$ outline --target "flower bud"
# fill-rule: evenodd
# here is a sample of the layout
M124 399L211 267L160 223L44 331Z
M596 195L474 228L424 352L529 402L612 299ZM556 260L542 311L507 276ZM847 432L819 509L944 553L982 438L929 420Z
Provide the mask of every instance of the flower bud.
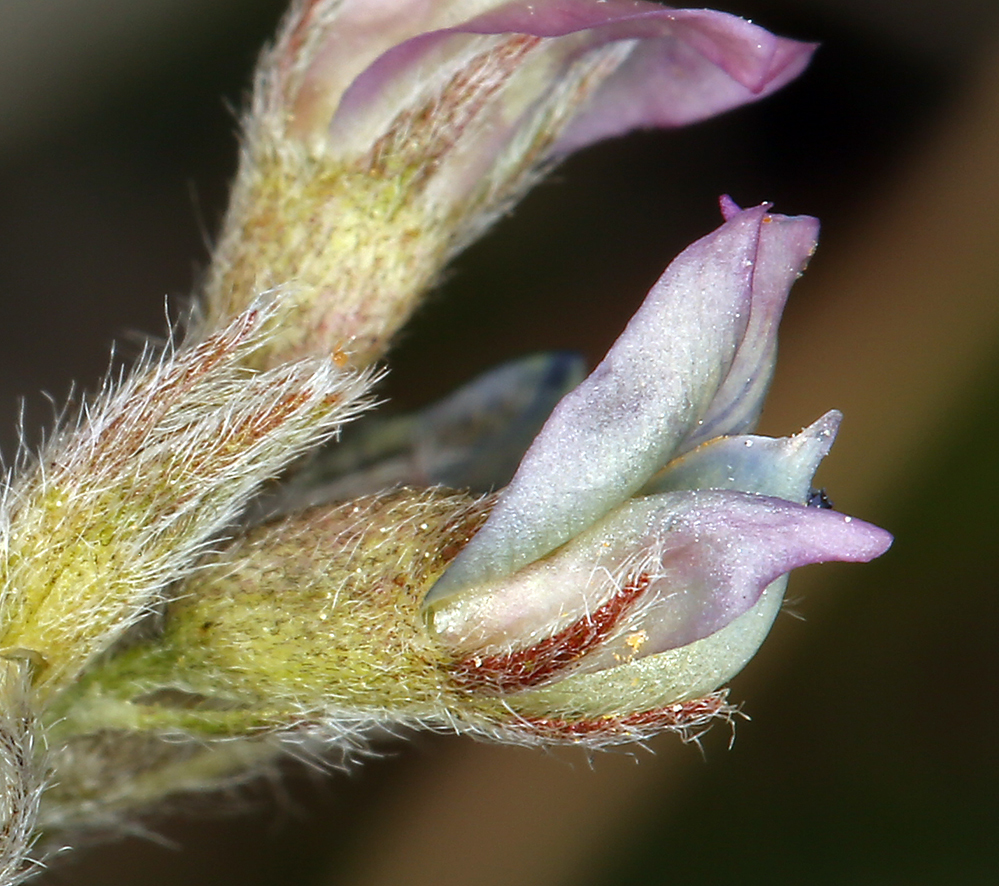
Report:
M742 434L755 424L774 363L777 325L788 291L815 248L816 220L772 215L767 205L744 211L723 198L724 225L683 252L666 271L631 322L590 377L560 402L484 523L423 602L434 633L454 653L456 678L481 691L501 693L522 713L563 722L567 711L584 720L607 716L619 721L711 693L743 667L763 640L779 608L789 570L829 560L866 561L885 552L892 538L881 529L827 509L807 507L813 474L832 443L840 416L831 412L796 437L779 441Z
M298 455L322 443L363 409L372 375L339 368L328 359L312 358L257 374L244 366L244 358L267 341L265 329L274 305L259 302L218 333L196 344L184 344L144 360L114 389L84 405L81 421L56 433L34 467L3 491L2 555L0 573L6 609L0 628L0 649L28 654L35 663L34 686L42 703L74 680L81 670L162 601L168 585L186 575L215 535L238 516L259 485L277 474Z
M271 345L252 358L257 365L268 365L307 354L334 352L360 366L377 359L451 256L479 234L555 161L592 142L636 128L683 125L759 98L787 83L807 65L813 46L779 38L739 18L710 10L675 10L637 0L541 0L533 3L472 0L439 3L312 0L295 5L259 74L234 193L206 287L205 328L213 329L244 308L259 292L280 285L284 312Z

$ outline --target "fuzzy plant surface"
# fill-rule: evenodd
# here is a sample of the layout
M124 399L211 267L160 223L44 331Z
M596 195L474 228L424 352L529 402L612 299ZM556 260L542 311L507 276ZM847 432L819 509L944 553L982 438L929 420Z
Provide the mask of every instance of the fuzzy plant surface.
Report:
M789 571L808 562L870 560L891 544L885 531L830 509L810 484L837 431L839 414L831 411L794 436L775 439L752 435L775 364L777 326L788 292L816 247L817 221L721 201L722 224L676 257L601 363L590 373L570 354L539 355L503 365L415 417L362 419L341 446L339 430L369 410L390 343L454 254L479 235L562 157L590 143L638 128L680 126L764 97L802 72L814 47L779 37L729 14L624 0L308 0L293 4L257 71L229 208L196 310L165 348L150 351L60 424L40 452L20 456L0 491L0 886L17 883L35 869L30 859L82 829L110 829L178 792L210 790L257 773L290 746L350 752L386 729L430 728L519 744L619 745L669 729L685 735L727 712L724 684L754 655L780 607Z

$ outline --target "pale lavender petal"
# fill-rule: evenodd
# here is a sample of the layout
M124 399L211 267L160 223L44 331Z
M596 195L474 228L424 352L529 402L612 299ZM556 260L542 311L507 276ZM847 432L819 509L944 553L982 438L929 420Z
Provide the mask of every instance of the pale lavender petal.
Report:
M495 582L560 546L636 492L664 464L707 409L728 372L751 317L753 269L767 206L739 212L714 232L687 248L667 269L602 362L586 380L559 403L485 523L429 593L424 604L430 604L472 586Z
M673 460L641 489L647 495L675 491L705 489L729 490L770 496L803 505L808 501L813 477L821 461L828 453L835 439L843 415L833 409L797 435L783 438L744 435L716 438Z
M392 109L406 106L399 96L454 75L445 61L449 53L460 54L468 44L460 36L514 34L543 38L549 76L532 87L540 104L565 71L585 55L613 43L632 42L626 58L587 101L551 149L554 155L563 155L591 143L638 128L674 127L700 120L767 95L796 77L807 65L815 46L778 37L743 19L718 11L670 9L654 3L617 0L597 3L581 0L503 3L463 23L415 35L390 48L360 73L343 93L330 127L331 141L338 145L363 144L360 134L375 129L366 119L375 116L383 127ZM511 133L519 127L515 120L505 119Z
M625 587L645 587L641 600L615 636L585 658L584 669L598 669L692 643L721 629L753 606L770 583L798 566L829 561L865 562L885 552L892 537L880 528L830 510L817 509L766 496L714 490L670 493L630 500L552 555L534 563L500 583L459 596L433 613L433 626L443 641L460 652L500 650L528 646L593 612Z
M556 143L555 154L563 155L603 139L635 129L677 127L702 120L767 96L797 77L806 68L817 45L781 38L742 19L712 10L663 10L643 14L662 28L657 38L647 33L638 43L626 62L606 81Z
M772 581L800 566L831 561L866 562L884 553L891 544L891 536L881 528L830 510L810 508L780 499L729 492L675 493L686 498L674 501L656 517L667 530L661 535L662 546L650 563L661 567L648 588L647 605L634 629L644 632L640 649L627 635L603 648L590 667L613 666L623 653L647 655L683 646L714 633L751 608Z
M455 26L495 6L496 0L319 0L299 0L291 10L277 48L279 59L277 73L281 88L292 108L290 124L293 131L303 132L328 125L350 83L388 49L417 35Z
M679 445L679 452L687 451L716 436L742 434L755 428L771 380L776 359L778 325L792 284L800 276L816 247L819 223L814 217L769 214L764 218L754 263L752 307L746 332L726 378L699 423ZM728 198L723 198L722 209L727 218L735 218L741 210Z

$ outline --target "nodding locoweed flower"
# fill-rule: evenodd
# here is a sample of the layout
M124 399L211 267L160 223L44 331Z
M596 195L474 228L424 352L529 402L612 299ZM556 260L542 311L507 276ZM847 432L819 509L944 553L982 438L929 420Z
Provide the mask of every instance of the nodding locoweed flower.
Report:
M110 823L179 790L204 790L260 770L282 749L349 753L380 729L425 726L522 743L614 744L670 729L685 732L726 711L723 684L753 656L779 609L789 570L811 562L870 560L888 548L888 533L815 504L811 477L833 442L840 416L832 411L792 438L752 436L774 365L777 325L788 291L814 249L818 223L722 201L724 224L678 256L600 365L587 378L572 356L539 355L501 367L418 416L363 424L338 447L328 444L369 405L378 360L451 255L481 232L541 174L573 149L637 127L682 125L763 96L799 74L813 50L726 14L625 0L534 1L313 0L295 3L259 70L232 200L194 320L184 336L113 381L7 476L0 498L0 886L17 882L34 833Z
M795 437L775 440L746 434L756 423L774 366L777 325L789 290L816 246L817 220L771 214L767 205L743 211L723 197L724 225L683 252L665 272L619 339L589 377L560 401L481 526L423 600L436 635L459 659L458 672L468 684L508 693L514 708L519 697L558 709L567 729L613 732L618 721L643 720L711 692L740 670L760 645L779 607L789 570L827 560L866 561L884 552L891 540L885 531L825 508L809 507L812 475L832 444L840 420L831 411Z
M710 10L677 10L634 0L541 0L532 3L491 0L312 0L295 4L259 71L251 113L245 123L240 169L205 291L206 324L214 327L241 312L262 290L284 286L281 326L270 345L253 358L260 366L337 347L349 362L362 366L382 355L393 335L450 258L479 234L560 158L581 147L636 128L685 125L765 96L795 77L807 64L814 46L777 37L737 17Z

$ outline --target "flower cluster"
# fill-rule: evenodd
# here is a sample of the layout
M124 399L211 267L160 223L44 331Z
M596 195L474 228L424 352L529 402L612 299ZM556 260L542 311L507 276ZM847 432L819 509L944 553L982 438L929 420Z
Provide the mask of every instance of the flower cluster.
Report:
M198 313L184 336L86 404L37 457L23 459L4 483L0 513L0 776L5 814L0 834L0 886L17 882L33 833L112 822L174 791L211 787L254 771L291 743L350 750L375 729L415 726L450 729L512 742L605 745L698 726L726 710L723 684L753 656L779 609L789 571L810 562L870 560L889 547L888 533L825 507L810 484L838 429L839 413L830 412L797 435L775 439L752 435L774 367L777 325L789 290L816 246L817 221L722 201L723 224L673 261L603 361L588 377L571 355L541 355L503 366L416 417L364 420L339 446L330 440L369 406L379 358L452 255L481 232L561 157L592 142L636 128L683 125L763 97L802 72L813 49L717 11L670 9L642 0L299 0L261 62L233 194Z

